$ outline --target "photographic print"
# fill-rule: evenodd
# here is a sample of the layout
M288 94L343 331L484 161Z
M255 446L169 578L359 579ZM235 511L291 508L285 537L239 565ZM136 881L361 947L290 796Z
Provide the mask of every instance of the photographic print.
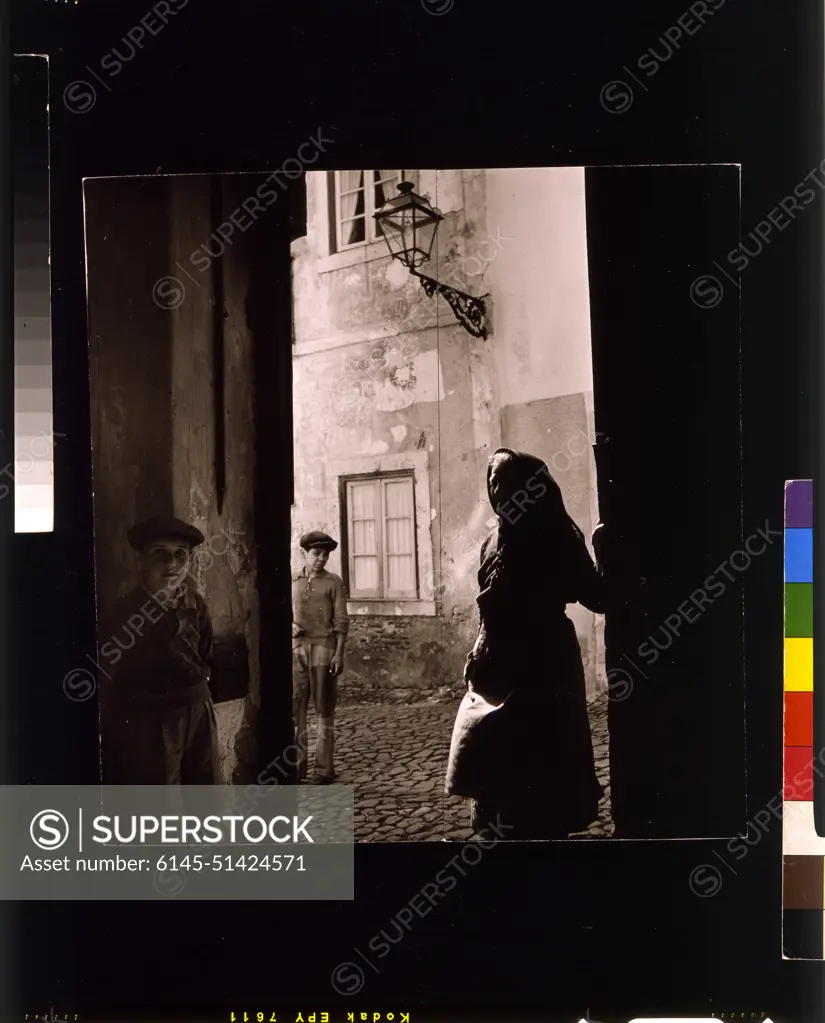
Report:
M468 841L490 832L510 840L700 837L733 833L744 819L743 698L738 600L745 540L739 523L738 301L711 272L714 258L737 242L737 167L313 170L288 173L91 180L85 183L94 454L98 648L104 778L135 784L279 783L355 786L356 840L370 842ZM728 396L730 414L714 437L703 436L686 380L708 378ZM260 509L292 492L291 537L281 536ZM291 673L264 667L266 643L291 648ZM276 462L273 417L292 424L292 451ZM290 576L267 570L262 552L289 547ZM263 627L291 608L290 632ZM661 249L659 279L650 279L651 255ZM634 270L644 249L646 280Z

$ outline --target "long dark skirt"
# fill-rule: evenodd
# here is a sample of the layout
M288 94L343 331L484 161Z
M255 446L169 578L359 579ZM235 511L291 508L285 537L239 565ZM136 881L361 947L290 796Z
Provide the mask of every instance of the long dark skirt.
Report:
M471 672L470 686L459 708L454 727L445 784L446 793L473 799L472 826L477 831L498 827L509 840L562 838L585 829L597 818L602 789L596 777L581 655L573 624L565 616L548 631L546 641L509 644L505 656L503 648L486 650ZM509 691L502 697L501 678L511 679Z

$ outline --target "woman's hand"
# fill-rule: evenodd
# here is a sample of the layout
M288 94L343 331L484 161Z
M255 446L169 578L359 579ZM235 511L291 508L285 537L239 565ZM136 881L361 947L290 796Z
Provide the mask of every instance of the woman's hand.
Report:
M472 675L476 660L480 656L484 646L485 640L485 635L483 630L478 633L473 647L466 659L463 677L465 682L471 681Z

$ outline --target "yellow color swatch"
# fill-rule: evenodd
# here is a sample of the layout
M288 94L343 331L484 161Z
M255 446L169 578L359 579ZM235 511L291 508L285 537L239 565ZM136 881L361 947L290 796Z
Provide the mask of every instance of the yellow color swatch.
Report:
M786 638L784 649L784 691L789 692L813 692L813 638Z

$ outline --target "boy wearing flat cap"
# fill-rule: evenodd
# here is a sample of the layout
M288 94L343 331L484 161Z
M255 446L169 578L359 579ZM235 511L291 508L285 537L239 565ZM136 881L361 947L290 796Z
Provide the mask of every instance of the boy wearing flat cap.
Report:
M298 779L305 780L307 771L307 711L311 695L317 719L317 735L314 783L329 784L334 781L334 714L337 692L337 679L343 669L343 653L348 624L345 593L342 578L324 569L331 551L336 549L338 543L324 532L314 531L302 535L300 542L304 565L292 578L293 618L293 715L298 753Z
M140 584L119 602L112 624L100 653L111 667L111 725L106 759L114 784L206 785L219 783L216 718L209 686L214 657L212 625L206 604L187 578L192 549L205 541L199 530L175 518L142 521L129 531L128 540L136 552Z

